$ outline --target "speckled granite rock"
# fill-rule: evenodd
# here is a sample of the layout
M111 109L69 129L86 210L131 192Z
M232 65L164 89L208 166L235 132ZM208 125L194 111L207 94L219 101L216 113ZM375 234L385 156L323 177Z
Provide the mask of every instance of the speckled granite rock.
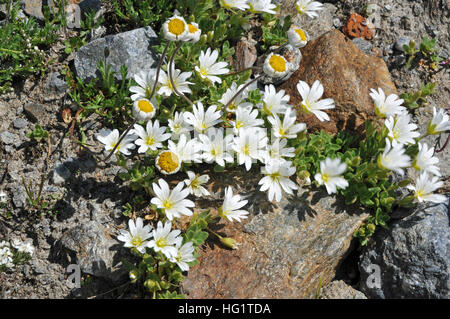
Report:
M321 290L320 298L323 299L367 299L367 297L361 292L355 289L351 286L346 284L343 280L335 280L330 283Z
M361 290L370 298L449 298L450 286L450 250L449 203L448 198L446 203L420 205L412 214L401 220L394 222L388 230L382 230L375 236L374 241L363 253L359 266L361 274ZM366 280L373 272L371 265L376 265L380 267L380 287L369 287Z
M128 76L130 77L134 74L140 71L147 72L156 67L158 59L158 55L152 51L152 47L158 43L158 37L151 27L145 27L130 31L97 39L80 48L77 52L74 61L77 75L85 81L98 78L99 74L97 67L98 62L105 60L107 64L111 66L112 71L116 71L116 78L121 79L120 69L122 65L126 65L128 69ZM105 55L106 47L110 53Z

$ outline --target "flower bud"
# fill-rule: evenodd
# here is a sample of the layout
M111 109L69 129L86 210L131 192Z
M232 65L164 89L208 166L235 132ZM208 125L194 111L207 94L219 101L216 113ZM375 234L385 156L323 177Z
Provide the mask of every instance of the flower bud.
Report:
M237 249L239 244L232 238L226 238L220 237L220 239L221 243L225 245L227 247L233 249Z
M137 281L140 275L138 270L136 269L129 271L129 277L131 282L134 283Z

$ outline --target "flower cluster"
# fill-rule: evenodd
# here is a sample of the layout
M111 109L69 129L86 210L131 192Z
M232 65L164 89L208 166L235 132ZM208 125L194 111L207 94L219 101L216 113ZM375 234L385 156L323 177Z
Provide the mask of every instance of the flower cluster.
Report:
M30 242L26 242L16 239L10 243L3 241L0 242L0 267L13 268L15 264L20 264L31 258L34 252L34 247Z

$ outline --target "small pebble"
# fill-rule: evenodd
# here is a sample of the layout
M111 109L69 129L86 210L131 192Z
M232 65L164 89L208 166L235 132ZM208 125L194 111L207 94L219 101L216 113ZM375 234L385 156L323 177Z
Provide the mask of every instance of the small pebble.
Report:
M402 47L406 44L408 46L411 40L409 37L401 37L396 41L395 45L395 49L399 51L404 52L404 48Z
M16 129L21 129L25 128L28 124L28 121L22 118L18 118L13 121L13 127Z

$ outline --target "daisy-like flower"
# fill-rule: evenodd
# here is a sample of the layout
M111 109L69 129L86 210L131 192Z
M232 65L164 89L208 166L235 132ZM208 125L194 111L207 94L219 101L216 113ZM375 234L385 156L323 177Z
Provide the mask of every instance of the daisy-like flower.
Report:
M287 143L286 139L275 138L272 144L268 144L263 158L264 160L263 161L265 164L277 162L281 162L285 161L284 157L288 157L290 158L295 156L295 148L291 147L286 147Z
M416 179L415 186L411 185L408 185L407 188L415 192L415 196L419 202L424 202L429 201L435 203L442 203L447 200L446 196L438 194L433 194L434 191L443 186L443 182L439 181L438 177L434 176L430 179L427 172L422 172L418 178Z
M275 137L282 138L296 138L298 133L306 129L306 123L301 123L295 124L296 120L296 111L290 108L286 112L286 113L282 122L276 113L266 119L271 123L272 127L272 131ZM293 111L293 115L291 115Z
M249 8L248 3L247 5L247 0L220 0L220 5L225 8L229 10L233 9L234 8L244 11Z
M188 24L188 32L185 38L185 41L195 43L199 41L201 35L201 31L197 23L193 22L189 23Z
M148 243L147 239L152 238L151 227L152 226L148 225L144 226L142 218L138 217L135 223L131 218L129 221L129 231L125 230L121 230L120 235L116 237L120 241L124 242L124 247L136 248L140 253L145 253L145 249Z
M319 2L310 0L298 0L296 3L296 9L299 14L306 14L308 17L313 18L318 17L318 11L323 9L323 4Z
M275 7L276 9L276 5L272 4L270 0L247 0L247 4L250 8L249 9L250 12L255 13L261 13L265 12L271 14L276 14Z
M8 196L4 191L0 191L0 204L3 204L7 202Z
M20 240L16 239L11 242L11 246L18 250L20 252L26 253L30 255L30 256L33 255L34 251L34 247L31 242L24 242Z
M207 79L214 83L216 82L220 84L222 81L217 75L225 74L230 71L226 68L229 63L223 62L216 62L218 57L218 52L219 51L215 50L211 52L211 48L209 48L205 51L207 52L201 51L199 59L199 66L195 66L195 70L198 72L199 76L203 79Z
M389 138L386 138L386 146L383 153L379 155L377 162L380 168L394 171L401 175L405 174L404 173L403 168L411 166L411 160L409 156L405 154L405 150L402 144L398 144L395 146L391 145Z
M297 185L292 181L288 178L296 173L296 169L291 162L285 161L283 162L278 162L268 163L262 168L262 172L265 176L260 180L258 184L261 185L260 191L268 191L268 200L271 201L275 198L276 203L280 201L282 197L282 189L288 194L293 194L293 190L298 189Z
M183 134L180 137L176 145L172 140L168 140L168 149L177 155L179 160L184 163L192 163L190 162L201 163L201 152L200 154L201 149L199 141L195 138L188 140L187 135Z
M213 105L209 106L205 113L203 104L200 102L198 102L197 105L193 105L193 113L189 112L185 112L184 117L185 121L189 124L193 126L196 132L203 133L210 128L222 121L220 118L222 114L220 110L217 110L217 106Z
M302 98L301 106L303 110L307 113L312 113L321 121L330 121L329 116L321 110L331 109L335 108L334 100L330 98L320 100L324 92L323 86L318 79L313 84L311 88L309 86L306 82L300 80L297 85L297 89L300 94Z
M152 248L156 252L161 252L168 258L172 258L173 256L177 256L178 251L177 246L180 246L182 242L182 238L179 236L181 232L180 230L175 230L171 231L172 224L169 220L163 225L161 221L158 221L157 228L152 231L153 239L148 243L147 247Z
M241 200L241 196L237 194L233 195L231 186L228 186L225 191L224 201L222 206L219 209L219 215L227 219L232 222L233 219L239 222L243 219L248 218L248 211L240 209L245 206L249 202L246 200Z
M450 130L450 125L449 116L444 109L440 108L439 107L439 111L436 112L436 107L433 107L433 117L431 121L429 123L427 129L427 133L433 135L439 134L446 131Z
M163 178L158 180L159 186L157 183L153 183L153 190L156 196L151 199L151 203L162 209L168 219L172 220L181 216L181 214L190 216L194 213L188 208L196 205L190 200L186 199L190 192L188 188L183 189L184 185L184 182L179 182L176 187L172 190L170 190L169 186Z
M418 143L418 147L419 151L412 163L412 167L419 171L423 171L431 173L437 176L441 176L440 170L436 164L439 163L439 159L434 155L434 148L428 148L428 146L425 142L424 144Z
M285 112L290 106L288 103L291 97L287 94L285 94L285 90L281 90L277 92L274 86L271 84L265 86L265 90L263 98L263 104L261 105L264 113L268 115L272 115L277 113L280 114L284 114Z
M174 16L170 18L164 23L162 27L165 39L171 41L185 40L185 37L189 34L189 30L188 25L184 19L183 17L178 16Z
M187 79L192 76L192 72L181 72L181 70L175 68L172 63L172 76L174 84L177 90L182 93L192 93L192 92L188 85L193 84L192 82L187 81ZM170 80L169 75L165 71L161 70L160 75L158 81L161 85L157 93L161 95L170 96L173 92L175 95L179 95L175 91Z
M326 158L325 160L320 162L320 173L315 174L315 180L321 185L325 184L328 194L332 194L337 192L337 187L344 189L349 185L345 178L342 176L347 169L347 165L341 162L339 158L334 159Z
M162 150L158 155L155 161L155 165L158 169L159 171L165 175L171 175L176 173L180 170L182 161L181 160L179 156L176 152L168 150Z
M371 93L369 94L374 102L375 110L376 114L380 117L388 117L401 114L406 112L406 107L401 106L404 101L403 99L399 99L397 95L391 94L387 97L382 89L378 87L378 93L375 89L370 89Z
M193 254L195 249L193 245L193 242L188 242L181 246L180 245L176 246L177 250L177 253L171 256L169 260L173 263L175 263L179 266L182 271L188 271L189 267L188 263L194 261L195 259L194 255Z
M250 170L253 161L261 160L262 162L264 155L264 149L267 144L268 139L262 130L248 129L244 129L240 131L238 136L234 138L234 142L232 147L237 154L238 160L239 165L245 164L246 171Z
M191 195L192 194L197 197L208 196L210 195L209 191L202 186L204 184L208 182L209 180L209 176L205 174L206 175L197 176L194 172L190 171L187 171L188 179L185 179L184 182L189 190Z
M134 117L138 120L143 121L151 119L155 115L156 111L156 101L153 97L151 101L145 98L137 98L134 102L132 112Z
M224 138L224 133L222 128L210 128L207 132L207 134L200 134L199 139L201 142L202 158L208 163L215 162L220 166L224 167L226 162L232 163L234 159L227 148L232 144L233 140L233 135L227 134Z
M389 130L388 136L391 140L393 146L400 144L416 144L414 139L420 136L419 132L415 131L418 127L418 126L410 122L410 118L409 114L405 113L396 117L392 117L392 116L385 120L385 125Z
M301 48L303 47L307 44L309 37L306 31L297 26L292 26L288 31L287 33L289 42L293 47L297 48Z
M159 121L155 119L154 123L148 121L145 130L140 124L135 124L133 132L136 133L139 138L134 143L139 146L138 153L145 153L149 149L153 151L163 147L162 143L171 137L171 133L166 133L166 127L159 127Z
M258 114L258 110L256 109L252 109L247 107L239 106L236 111L236 119L231 121L235 134L239 134L240 130L254 127L257 127L264 124L264 120L260 119L257 119Z
M8 268L11 264L12 266L13 258L12 260L13 254L8 246L4 245L2 246L4 247L0 247L0 266L3 265L7 266Z
M264 73L271 77L277 78L286 75L286 74L289 70L289 64L285 58L282 55L276 54L272 52L267 57L263 65L263 69Z
M229 112L235 112L238 106L251 107L252 105L251 103L245 102L249 92L257 88L256 82L254 82L244 89L243 92L238 95L226 109ZM238 86L234 81L232 84L222 96L218 102L226 106L229 102L236 94L245 84Z
M188 124L185 120L185 113L181 112L182 113L176 112L175 111L174 117L173 119L169 119L168 121L168 125L172 133L172 139L176 140L178 139L180 135L185 134L193 130L193 127Z
M133 93L130 98L134 101L138 99L143 98L148 99L151 95L155 80L156 75L153 69L148 72L141 71L134 75L133 78L138 85L139 86L131 86L129 90Z
M115 147L119 140L120 136L119 132L116 128L112 131L108 129L102 129L97 136L97 138L101 143L105 144L105 150L110 151ZM114 152L115 155L118 151L119 152L125 155L131 155L130 150L135 148L134 140L136 139L136 135L128 133L123 139L117 147Z

